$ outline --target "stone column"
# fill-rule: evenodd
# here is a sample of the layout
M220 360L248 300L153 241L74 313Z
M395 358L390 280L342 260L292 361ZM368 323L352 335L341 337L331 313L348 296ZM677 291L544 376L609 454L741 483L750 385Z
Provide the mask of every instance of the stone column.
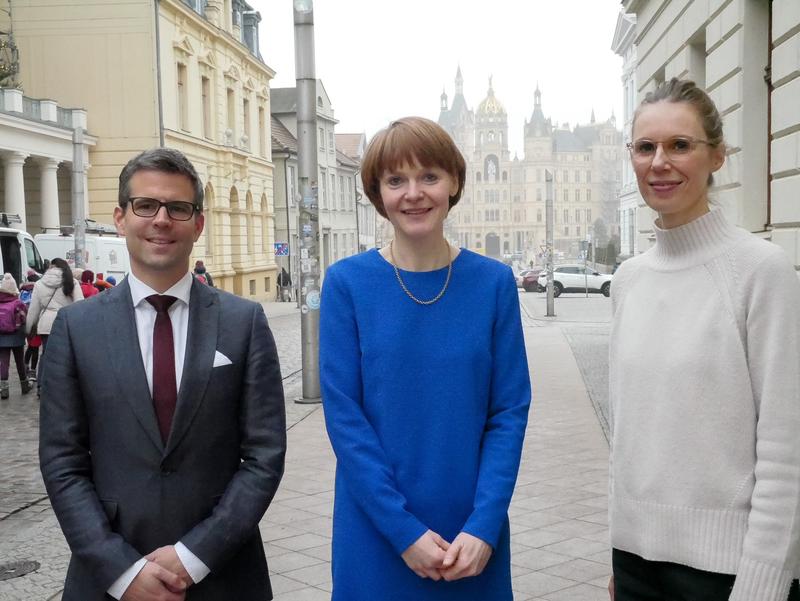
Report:
M24 231L26 230L26 208L24 186L23 166L27 155L23 153L14 151L3 154L3 158L5 166L5 212L11 214L18 214L22 222L20 223L12 223L11 226Z
M40 168L41 178L41 228L45 231L52 231L56 233L60 230L60 207L58 194L57 170L59 161L51 158L41 158L38 162Z

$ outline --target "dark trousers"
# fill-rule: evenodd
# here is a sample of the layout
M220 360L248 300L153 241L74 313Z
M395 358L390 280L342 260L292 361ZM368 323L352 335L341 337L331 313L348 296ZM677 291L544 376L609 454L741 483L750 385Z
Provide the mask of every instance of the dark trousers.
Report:
M39 353L39 347L28 346L25 351L24 358L24 362L27 368L35 372L37 368Z
M10 357L12 353L15 361L20 380L26 379L26 371L23 360L23 346L17 347L6 347L0 348L0 380L9 380Z
M615 601L728 601L736 576L704 571L679 564L646 560L634 554L613 548L612 555L612 562L615 590ZM797 579L792 584L788 601L800 601L800 593Z

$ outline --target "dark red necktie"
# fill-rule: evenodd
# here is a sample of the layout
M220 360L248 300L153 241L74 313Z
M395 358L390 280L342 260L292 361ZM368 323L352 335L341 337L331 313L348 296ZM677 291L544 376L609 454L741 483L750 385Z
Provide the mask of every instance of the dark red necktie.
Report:
M152 398L162 440L165 444L168 438L177 401L177 389L175 367L174 345L173 332L168 309L177 300L174 296L160 295L152 295L145 298L154 307L157 312L153 333L153 351Z

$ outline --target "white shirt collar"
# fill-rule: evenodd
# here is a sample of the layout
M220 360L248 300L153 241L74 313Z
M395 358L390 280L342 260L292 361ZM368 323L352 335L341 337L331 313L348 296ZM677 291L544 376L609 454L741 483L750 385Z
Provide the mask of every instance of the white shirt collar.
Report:
M159 293L134 276L133 272L129 272L127 276L134 308L136 307L148 296ZM188 306L193 277L188 271L183 277L162 294L173 296L184 303Z

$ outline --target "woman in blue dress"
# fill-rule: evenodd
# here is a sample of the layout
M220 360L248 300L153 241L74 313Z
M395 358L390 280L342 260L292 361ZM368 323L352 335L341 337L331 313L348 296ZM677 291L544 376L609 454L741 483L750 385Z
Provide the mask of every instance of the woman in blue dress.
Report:
M344 259L327 269L322 298L320 333L320 369L323 404L328 432L337 460L332 559L333 601L511 601L510 538L507 512L517 476L531 393L517 292L512 270L499 262L450 245L444 237L444 221L461 196L465 180L465 161L446 131L430 120L411 117L397 120L373 138L362 162L363 188L378 212L392 223L395 238L385 247Z

